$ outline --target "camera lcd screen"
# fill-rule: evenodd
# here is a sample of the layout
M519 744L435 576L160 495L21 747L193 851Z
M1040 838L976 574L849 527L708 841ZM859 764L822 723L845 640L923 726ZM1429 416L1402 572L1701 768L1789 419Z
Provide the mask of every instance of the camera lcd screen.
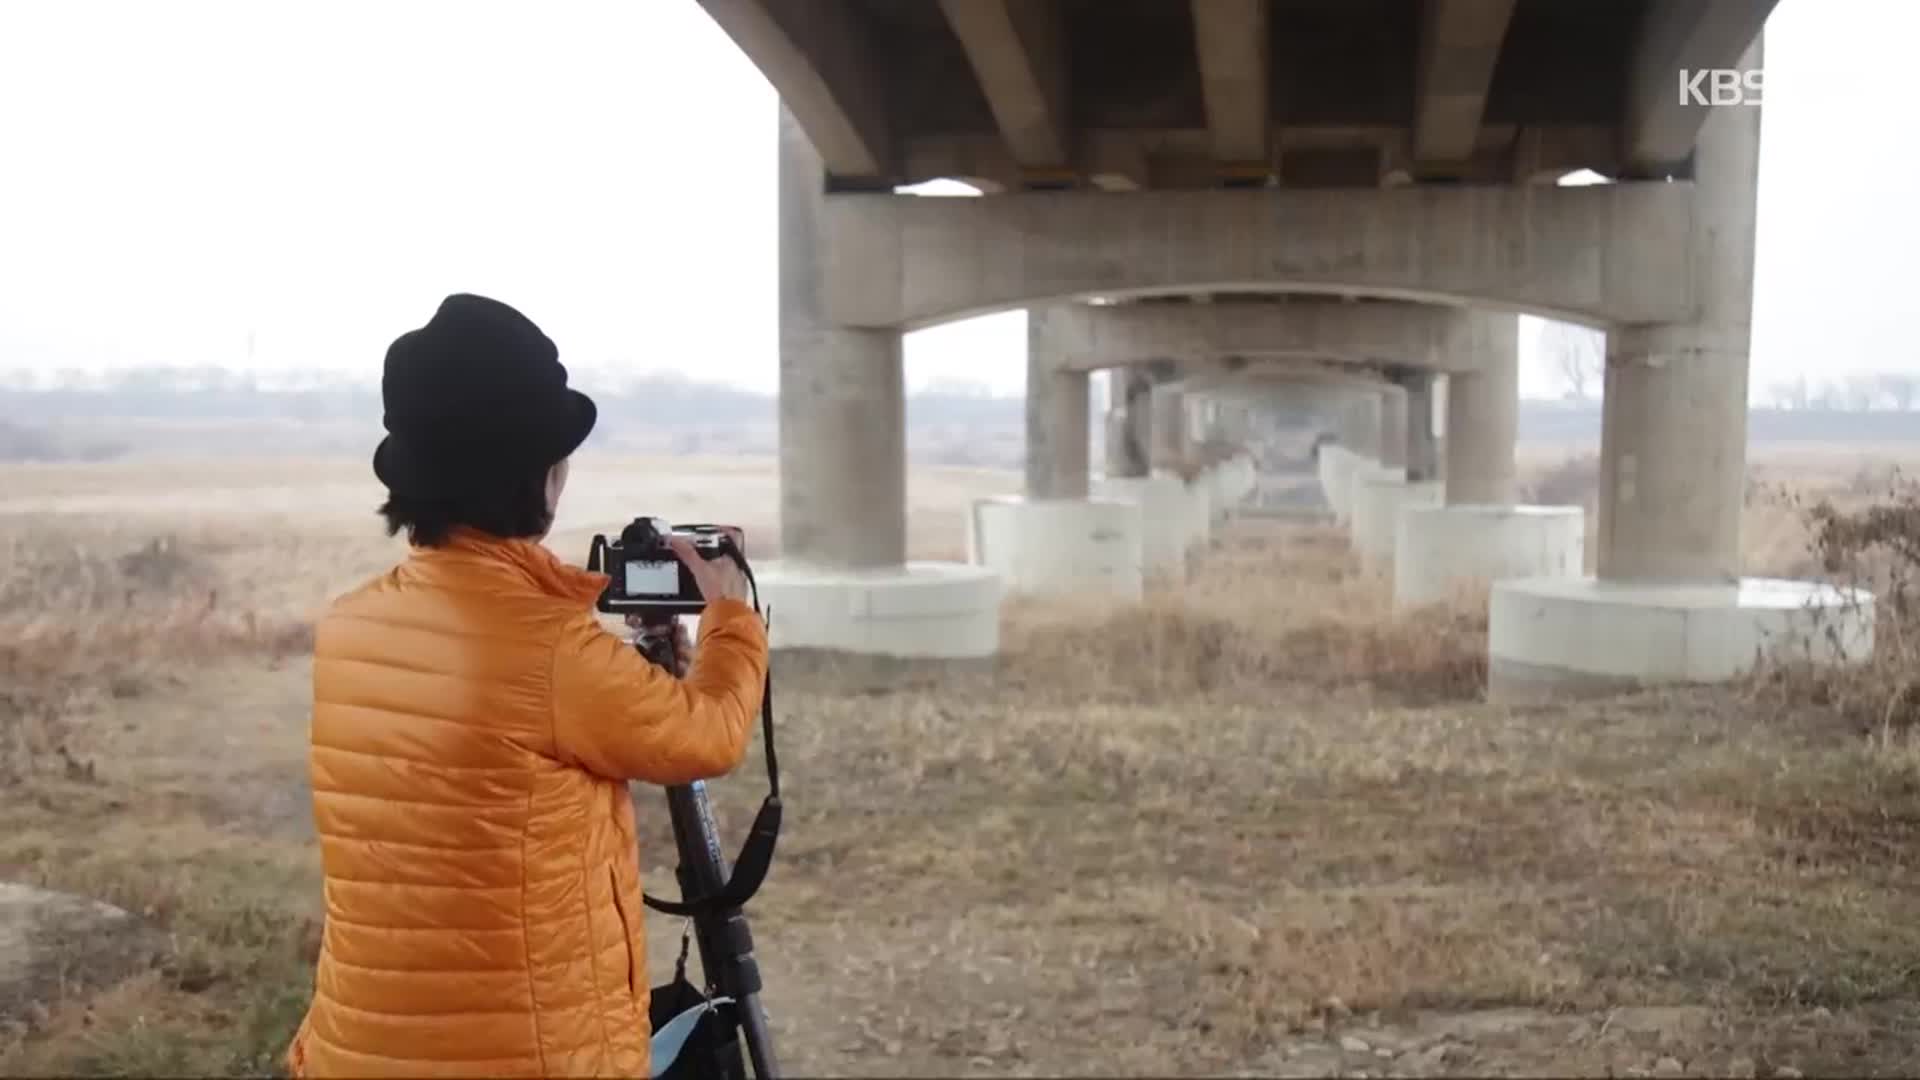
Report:
M629 560L624 565L624 592L630 596L652 595L657 596L673 596L678 594L680 585L680 564L676 561Z

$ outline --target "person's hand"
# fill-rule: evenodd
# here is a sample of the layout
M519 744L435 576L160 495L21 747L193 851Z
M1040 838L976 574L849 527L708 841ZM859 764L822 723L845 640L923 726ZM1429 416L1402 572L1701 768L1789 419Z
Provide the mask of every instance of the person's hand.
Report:
M684 678L689 674L693 657L693 644L683 621L677 618L672 622L671 639L673 660L673 672L677 677ZM626 625L635 632L635 645L643 644L642 639L660 633L657 629L650 629L638 614L628 614L625 619Z
M750 602L750 591L748 583L738 564L730 558L709 561L703 558L685 538L676 536L668 539L668 546L688 568L703 599L709 603L723 598ZM737 548L742 542L741 537L732 533Z
M687 677L691 667L693 658L693 644L687 631L685 622L675 618L672 639L674 659L674 672L676 676L683 679Z

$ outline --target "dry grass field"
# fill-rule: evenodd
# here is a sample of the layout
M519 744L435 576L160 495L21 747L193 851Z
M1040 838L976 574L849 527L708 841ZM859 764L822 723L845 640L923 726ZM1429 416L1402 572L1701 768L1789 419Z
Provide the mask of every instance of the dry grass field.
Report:
M753 912L775 1032L794 1075L1818 1075L1915 1075L1920 1052L1920 743L1770 681L1519 708L1481 701L1485 616L1470 605L1391 619L1384 585L1361 574L1335 533L1311 524L1241 521L1226 531L1184 588L1159 587L1136 608L1021 602L1005 612L1004 654L990 671L914 670L886 686L852 685L828 664L776 666L789 818L774 871ZM307 622L318 604L401 555L370 516L378 495L357 462L0 468L0 879L89 896L131 911L136 925L28 951L0 986L0 1074L255 1074L271 1072L308 995L321 901L305 784ZM768 461L584 462L553 545L577 559L588 535L637 512L738 522L768 538L775 484ZM1016 486L1005 472L918 469L912 477L914 554L955 557L967 498ZM1756 461L1771 482L1866 498L1859 471L1890 459L1811 453ZM1755 572L1805 567L1805 529L1791 513L1759 498L1749 515ZM762 791L757 760L714 789L735 838ZM652 880L669 881L661 801L638 794ZM654 963L668 963L678 926L655 919Z

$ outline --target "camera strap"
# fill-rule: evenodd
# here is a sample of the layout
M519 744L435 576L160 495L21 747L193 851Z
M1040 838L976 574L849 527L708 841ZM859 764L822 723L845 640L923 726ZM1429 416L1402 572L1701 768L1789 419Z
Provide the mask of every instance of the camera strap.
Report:
M757 893L770 868L783 815L783 807L779 791L778 766L774 741L770 677L763 692L762 725L770 791L763 801L724 886L715 894L690 902L664 900L643 892L643 902L652 909L671 916L688 917L708 911L742 907Z
M642 898L646 906L669 916L690 917L711 911L743 907L759 890L770 868L783 816L774 729L771 676L770 670L763 684L761 717L769 790L760 807L738 856L733 863L726 884L714 894L692 901L667 901L643 892ZM755 610L759 610L757 585L745 560L736 554L735 558L745 573L753 589Z

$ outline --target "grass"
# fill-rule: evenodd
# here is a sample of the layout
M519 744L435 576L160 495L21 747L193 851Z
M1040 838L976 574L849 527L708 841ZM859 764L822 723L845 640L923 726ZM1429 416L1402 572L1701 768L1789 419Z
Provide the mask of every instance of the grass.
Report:
M1605 1075L1669 1054L1708 1074L1744 1057L1769 1070L1895 1075L1920 1069L1920 919L1920 743L1904 728L1871 737L1829 707L1730 687L1514 708L1481 702L1484 611L1444 606L1393 621L1383 584L1360 573L1335 535L1309 526L1243 524L1197 562L1193 582L1122 609L1056 602L1009 605L1000 660L991 671L930 671L850 692L830 664L783 662L778 672L789 820L774 871L753 912L776 1034L790 1071L852 1075L1270 1073L1303 1067L1347 1033L1387 1046L1446 1036L1454 1072ZM8 733L23 749L0 805L0 877L96 897L129 910L153 931L136 963L67 971L20 1015L0 1018L0 1074L255 1074L273 1069L309 993L319 907L318 869L304 793L304 615L322 595L394 554L379 536L316 523L295 533L195 514L112 524L35 512L1 516ZM760 794L757 761L715 789L727 835L738 838ZM657 797L641 793L643 844L652 882L670 880ZM664 973L678 927L656 919L652 961Z

